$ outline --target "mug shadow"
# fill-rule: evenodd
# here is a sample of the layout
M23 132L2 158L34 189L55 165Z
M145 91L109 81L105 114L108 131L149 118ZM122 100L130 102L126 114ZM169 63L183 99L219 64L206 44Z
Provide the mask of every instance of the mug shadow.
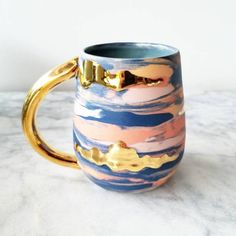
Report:
M176 172L165 184L150 191L137 194L143 197L149 196L147 198L154 197L158 198L159 196L166 197L173 195L178 196L183 192L190 191L194 191L194 186L198 186L198 191L200 187L201 194L204 194L204 191L209 191L206 187L206 183L210 179L218 177L220 166L216 164L218 163L208 159L210 158L206 157L210 155L207 154L199 153L200 154L190 153L186 153L183 159L177 168Z

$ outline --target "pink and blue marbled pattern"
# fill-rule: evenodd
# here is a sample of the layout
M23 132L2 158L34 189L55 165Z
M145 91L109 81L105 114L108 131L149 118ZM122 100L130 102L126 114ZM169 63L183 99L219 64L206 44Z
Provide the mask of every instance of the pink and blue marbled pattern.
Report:
M167 154L170 155L179 155L176 160L163 164L160 168L156 169L150 168L145 168L138 172L126 171L112 171L108 166L98 166L90 162L84 158L77 152L78 160L83 170L92 181L101 186L107 189L119 191L142 191L152 189L162 184L174 173L177 166L183 156L185 139L185 116L183 110L183 93L181 73L180 56L178 51L169 55L154 58L132 59L117 59L105 57L95 56L85 53L80 59L80 64L85 60L92 60L100 64L106 69L111 71L128 70L141 76L144 73L155 76L161 77L164 81L159 85L154 86L140 85L135 85L118 92L98 84L93 84L87 89L83 88L78 80L75 104L74 131L74 143L79 145L87 150L97 146L102 152L107 152L110 145L120 140L136 150L140 157L147 155L154 156Z

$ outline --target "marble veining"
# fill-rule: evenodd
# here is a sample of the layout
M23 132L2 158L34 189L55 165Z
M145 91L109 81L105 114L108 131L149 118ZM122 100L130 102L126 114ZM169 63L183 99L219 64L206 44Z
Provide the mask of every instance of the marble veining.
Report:
M80 55L79 65L80 69L78 75L76 90L74 125L74 143L76 156L81 168L91 181L106 189L121 192L140 192L152 190L166 183L175 172L184 156L185 142L185 123L184 102L180 56L178 50L171 47L157 44L116 43L93 46L99 50L91 50L89 55ZM164 57L144 58L118 58L102 57L107 54L117 56L116 48L120 48L122 55L133 55L143 50L145 51L151 48L155 51L160 53L164 50L170 54ZM93 60L95 53L101 53L100 57ZM107 72L104 68L110 68Z
M58 236L65 235L156 235L157 227L159 235L215 235L236 235L236 177L235 173L236 163L236 93L227 91L211 91L196 95L186 96L185 103L187 122L187 133L185 157L174 176L167 184L153 191L139 194L109 192L93 184L79 171L55 165L40 157L30 146L25 139L21 130L20 115L25 94L16 92L8 93L0 93L0 210L0 236L25 235L54 235ZM54 92L44 101L38 115L38 121L40 129L48 142L64 150L73 152L72 139L72 123L74 94L70 92Z

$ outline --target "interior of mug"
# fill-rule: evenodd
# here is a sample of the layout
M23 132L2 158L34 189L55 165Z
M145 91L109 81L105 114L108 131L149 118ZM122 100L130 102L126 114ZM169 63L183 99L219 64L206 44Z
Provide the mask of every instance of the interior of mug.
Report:
M136 59L155 58L164 57L172 55L178 52L178 49L175 48L170 46L161 44L153 43L145 43L123 42L121 43L111 43L101 44L90 46L84 49L84 52L91 55L96 56L120 59L128 58L126 59Z

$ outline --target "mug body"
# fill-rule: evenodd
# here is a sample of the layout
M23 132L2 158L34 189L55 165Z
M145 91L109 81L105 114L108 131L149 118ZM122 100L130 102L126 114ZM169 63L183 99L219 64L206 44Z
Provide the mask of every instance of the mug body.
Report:
M185 117L183 107L183 92L180 57L179 51L172 47L160 44L142 43L112 43L92 46L84 49L79 60L79 65L81 73L77 81L75 104L74 127L73 133L75 150L80 166L91 181L106 189L118 191L131 191L136 192L149 190L158 187L167 181L174 173L183 156L185 141ZM86 68L87 62L99 65L108 75L119 74L125 81L121 81L122 89L95 82L86 87L82 86L80 78L86 73ZM93 73L99 73L95 65ZM117 79L114 78L114 85Z

